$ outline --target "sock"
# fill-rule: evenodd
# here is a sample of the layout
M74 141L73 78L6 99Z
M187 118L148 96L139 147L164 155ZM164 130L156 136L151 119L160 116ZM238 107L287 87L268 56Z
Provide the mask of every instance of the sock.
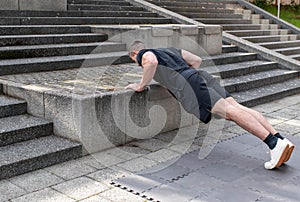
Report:
M276 144L277 144L278 138L270 133L264 141L268 146L271 150L275 148Z
M277 133L273 136L277 136L275 137L279 138L283 140L284 139L283 135L282 137L280 133Z

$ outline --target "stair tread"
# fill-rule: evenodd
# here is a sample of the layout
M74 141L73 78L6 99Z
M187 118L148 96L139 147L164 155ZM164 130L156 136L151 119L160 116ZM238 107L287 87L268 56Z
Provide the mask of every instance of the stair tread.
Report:
M0 118L0 126L1 124L0 134L2 134L18 130L22 129L35 127L38 126L51 124L53 122L50 122L44 119L39 118L29 115L25 114L25 115L12 116L10 117Z
M291 70L275 69L276 70L271 70L262 72L254 73L237 77L229 78L221 80L223 81L225 86L235 84L244 83L252 81L259 80L266 78L270 78L283 75L282 76L290 74L296 74L299 72Z
M260 38L273 38L287 36L298 36L298 34L286 34L282 35L271 35L257 36L252 36L242 37L240 38L246 39L251 38L249 39Z
M82 59L92 59L110 57L119 57L124 56L129 54L125 51L120 51L118 52L113 52L105 53L93 54L73 55L64 56L44 57L31 58L17 59L1 60L1 65L12 65L27 64L31 64L43 62L49 62L66 61Z
M234 52L232 53L226 53L218 55L210 56L203 56L202 59L206 60L210 60L223 58L228 57L242 56L255 55L257 54L255 53L239 52Z
M300 79L296 78L298 79L292 79L284 82L268 85L261 87L245 91L234 93L232 93L232 96L236 98L238 102L242 103L245 102L252 100L258 99L259 98L264 97L275 94L275 93L279 94L286 91L294 89L299 89L300 91Z
M289 44L300 43L300 40L295 40L291 41L284 41L270 42L256 43L261 46L268 45L283 44Z
M11 145L0 147L0 168L4 166L19 162L24 161L48 154L53 153L57 153L57 152L71 148L80 146L80 144L60 137L54 136L46 136L48 137L43 137L19 143L16 143Z
M231 64L226 64L224 65L212 66L200 68L212 74L215 74L230 70L230 71L243 69L244 68L255 67L260 65L273 64L278 64L275 62L264 61L258 60L251 60L253 61L248 61Z
M0 107L2 107L12 105L22 104L26 104L26 101L17 99L15 98L10 97L2 95L0 95Z

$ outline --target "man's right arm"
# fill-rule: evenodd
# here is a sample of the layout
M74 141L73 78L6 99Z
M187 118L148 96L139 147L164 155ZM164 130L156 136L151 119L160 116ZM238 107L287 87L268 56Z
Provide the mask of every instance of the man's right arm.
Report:
M182 49L181 52L183 58L190 67L196 68L200 68L201 62L202 64L202 59L196 55L195 55L192 53L188 51Z

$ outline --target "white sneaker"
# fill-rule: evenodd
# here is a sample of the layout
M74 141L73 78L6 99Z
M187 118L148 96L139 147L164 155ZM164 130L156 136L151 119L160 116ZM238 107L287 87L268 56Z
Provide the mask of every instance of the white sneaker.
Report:
M284 161L282 162L287 162L290 158L293 151L295 147L295 145L290 141L286 138L282 139L288 144L289 148Z
M267 169L273 169L278 167L281 166L284 161L289 150L289 146L287 142L278 138L278 141L274 149L270 150L271 160L267 162L265 162L264 167Z

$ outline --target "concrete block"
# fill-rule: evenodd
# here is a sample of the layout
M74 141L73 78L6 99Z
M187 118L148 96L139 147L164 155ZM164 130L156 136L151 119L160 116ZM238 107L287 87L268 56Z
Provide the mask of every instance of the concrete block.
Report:
M212 34L220 34L222 31L222 27L218 25L205 25L205 34L209 35Z
M168 37L173 35L173 31L174 32L172 27L152 27L152 36L155 37Z
M67 0L50 0L52 1L46 0L18 0L19 2L19 10L50 10L54 11L63 10L67 10Z
M180 33L183 35L188 36L192 36L196 35L196 37L199 33L199 29L196 25L194 26L181 26L180 29Z
M0 10L18 10L18 0L0 0Z

